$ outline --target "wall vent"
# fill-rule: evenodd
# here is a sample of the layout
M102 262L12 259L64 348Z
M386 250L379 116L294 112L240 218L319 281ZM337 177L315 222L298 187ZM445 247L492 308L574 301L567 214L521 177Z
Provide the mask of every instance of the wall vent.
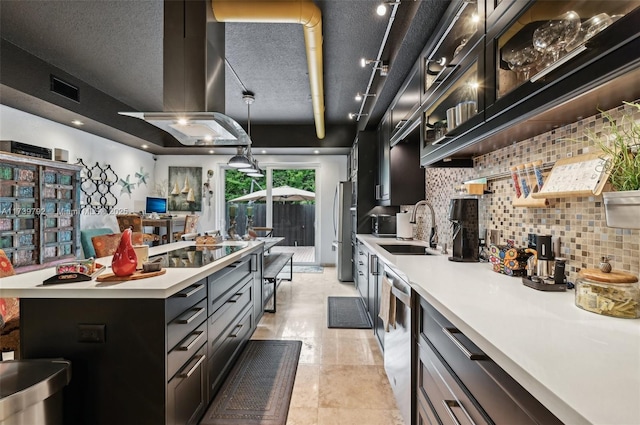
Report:
M79 103L79 88L53 75L50 75L50 90L53 92Z

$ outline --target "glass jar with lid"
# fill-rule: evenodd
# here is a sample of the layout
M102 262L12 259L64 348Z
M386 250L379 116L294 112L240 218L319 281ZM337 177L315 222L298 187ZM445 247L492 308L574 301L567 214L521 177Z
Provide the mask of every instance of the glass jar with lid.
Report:
M599 269L582 269L576 282L575 289L575 303L577 307L598 314L622 318L640 318L640 287L637 277L629 273L614 270L607 273Z

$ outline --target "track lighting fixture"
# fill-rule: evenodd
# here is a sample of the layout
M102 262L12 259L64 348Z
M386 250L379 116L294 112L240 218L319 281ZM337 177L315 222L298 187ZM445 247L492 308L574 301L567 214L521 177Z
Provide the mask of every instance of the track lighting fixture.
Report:
M376 13L380 16L384 16L387 12L387 5L399 4L401 2L399 1L385 1L378 5L376 9Z
M361 101L364 97L374 97L377 95L373 93L369 94L369 93L362 94L359 92L358 92L355 97L356 102L357 101Z
M348 115L349 119L354 119L358 120L361 118L359 117L368 116L368 114L353 113L349 113Z
M360 63L361 67L365 67L370 64L373 64L374 68L372 69L376 70L380 70L380 76L387 76L389 67L388 62L381 60L373 60L362 58L361 57Z

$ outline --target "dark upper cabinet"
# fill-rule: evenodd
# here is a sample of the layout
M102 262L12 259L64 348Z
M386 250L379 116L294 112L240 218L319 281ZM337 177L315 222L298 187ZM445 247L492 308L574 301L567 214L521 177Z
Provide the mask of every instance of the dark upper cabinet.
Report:
M618 105L624 100L634 100L640 97L640 32L640 3L636 0L617 1L597 0L558 1L490 0L471 2L454 0L414 68L421 77L421 97L419 103L412 103L405 90L415 87L415 73L411 71L391 108L392 116L391 146L419 126L421 166L444 166L498 149L514 142L525 139L598 112ZM558 26L564 28L558 36Z
M418 129L415 130L402 140L391 146L390 141L391 127L388 119L390 114L386 114L378 129L378 159L379 163L378 170L378 178L375 192L377 205L384 206L395 206L411 204L425 198L425 174L424 169L420 167L420 149Z
M383 118L378 128L378 143L377 147L378 171L376 178L375 193L374 195L377 203L380 205L390 205L388 204L382 204L382 202L388 202L390 198L391 175L390 174L390 139L392 130L391 127L392 126L391 113L387 112Z
M373 131L362 131L358 133L353 145L351 156L353 165L351 177L353 194L352 192L355 211L354 233L367 234L371 233L371 227L369 214L376 204L374 195L376 182L378 177L376 174L378 137L378 132Z

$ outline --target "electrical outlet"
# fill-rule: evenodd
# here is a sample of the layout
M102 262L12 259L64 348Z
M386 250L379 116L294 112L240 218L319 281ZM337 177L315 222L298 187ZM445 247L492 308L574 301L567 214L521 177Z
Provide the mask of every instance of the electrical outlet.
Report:
M105 336L106 324L78 324L78 329L77 342L100 343L105 343Z
M490 231L489 240L489 244L498 245L499 245L500 234L499 230L495 229L491 229Z

